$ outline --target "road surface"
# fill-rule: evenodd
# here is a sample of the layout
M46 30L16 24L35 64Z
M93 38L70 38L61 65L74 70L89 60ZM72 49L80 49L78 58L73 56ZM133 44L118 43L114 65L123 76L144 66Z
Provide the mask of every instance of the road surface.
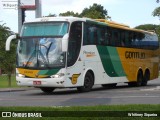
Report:
M95 86L91 92L83 93L79 93L75 88L73 89L57 89L51 94L46 94L41 91L41 90L32 88L27 90L21 91L9 91L11 92L1 91L0 94L0 106L86 106L101 105L105 105L126 104L160 104L160 80L155 80L153 81L149 81L148 86L142 87L130 87L129 88L127 84L120 84L115 88L107 89L103 88L99 85Z

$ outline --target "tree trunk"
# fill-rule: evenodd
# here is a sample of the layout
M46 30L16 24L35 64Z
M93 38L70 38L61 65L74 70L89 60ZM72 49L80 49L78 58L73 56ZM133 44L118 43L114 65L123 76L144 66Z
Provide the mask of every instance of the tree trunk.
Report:
M11 87L11 73L8 73L8 87Z

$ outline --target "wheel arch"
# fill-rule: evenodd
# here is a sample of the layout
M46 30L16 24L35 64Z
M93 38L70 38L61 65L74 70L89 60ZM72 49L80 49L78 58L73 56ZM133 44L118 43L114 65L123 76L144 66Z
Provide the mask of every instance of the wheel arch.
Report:
M87 68L83 74L83 82L84 84L84 79L86 74L88 73L86 72L90 72L92 74L94 83L95 83L95 73L94 73L92 68L88 68L88 70Z
M144 74L145 75L149 73L150 75L150 69L148 68L146 68Z
M140 67L137 71L137 77L139 73L140 75L140 72L143 76L144 75L142 67L141 69Z

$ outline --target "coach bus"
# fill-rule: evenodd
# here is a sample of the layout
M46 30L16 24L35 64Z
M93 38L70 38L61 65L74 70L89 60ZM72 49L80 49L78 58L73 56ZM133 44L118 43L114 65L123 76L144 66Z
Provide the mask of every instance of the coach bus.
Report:
M159 56L155 53L159 48L159 44L157 35L153 32L143 31L144 30L133 29L126 25L113 22L102 19L95 19L71 17L45 17L43 18L38 18L32 21L24 23L19 38L16 55L16 78L18 86L32 86L40 89L46 93L51 93L56 88L76 88L82 92L87 92L91 90L94 85L101 85L104 87L113 87L117 85L117 83L128 83L129 86L146 86L148 81L158 78L159 72ZM6 45L6 49L9 49L10 43L13 38L17 38L16 35L11 35L7 40Z

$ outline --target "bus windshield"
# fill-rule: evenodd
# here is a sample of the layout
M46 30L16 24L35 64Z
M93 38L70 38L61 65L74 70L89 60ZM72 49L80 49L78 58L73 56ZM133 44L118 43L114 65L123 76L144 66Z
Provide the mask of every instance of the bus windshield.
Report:
M29 24L25 24L23 27L21 35L21 39L19 41L17 51L17 60L16 65L17 63L17 67L29 68L40 69L51 68L55 68L64 67L65 65L65 56L66 56L64 52L62 52L62 38L68 31L68 23L62 23L58 22L60 23L38 23L32 24L34 23Z
M44 38L23 38L19 41L18 45L17 54L17 67L21 67L38 68L51 68L64 67L65 65L65 54L66 53L62 52L61 43L61 39L63 38L48 38L42 37Z
M28 23L24 24L23 28L22 29L21 35L22 37L37 36L62 36L66 34L68 30L68 23L66 22L52 22L50 23Z

